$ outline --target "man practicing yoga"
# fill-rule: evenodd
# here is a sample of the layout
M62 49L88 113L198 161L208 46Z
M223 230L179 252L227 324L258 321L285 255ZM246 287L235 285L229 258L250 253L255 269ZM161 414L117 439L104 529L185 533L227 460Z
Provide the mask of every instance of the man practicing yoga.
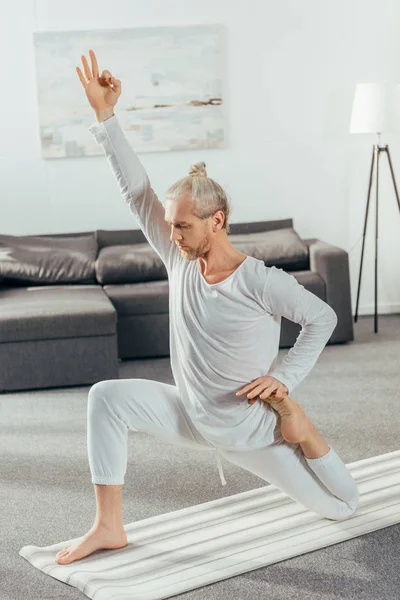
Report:
M128 142L113 110L121 94L121 83L106 70L100 75L95 53L90 49L91 69L86 58L82 56L83 72L77 67L77 73L97 120L88 130L103 149L124 198L150 244L166 266L169 284L170 356L175 385L144 379L124 379L100 381L91 387L88 394L87 421L88 458L95 491L97 509L93 526L82 538L56 554L56 563L67 564L83 558L97 550L121 548L128 544L122 516L122 489L127 466L128 431L140 431L182 447L216 452L221 482L225 484L219 455L274 485L302 505L326 518L337 520L346 519L355 512L359 501L358 488L346 465L322 437L298 404L287 395L309 374L337 324L337 315L329 305L307 290L291 275L276 267L266 267L263 261L240 252L229 242L229 202L223 188L207 176L204 162L191 165L189 175L176 182L167 192L165 209L154 192L142 164ZM302 325L301 333L280 366L276 367L282 316Z

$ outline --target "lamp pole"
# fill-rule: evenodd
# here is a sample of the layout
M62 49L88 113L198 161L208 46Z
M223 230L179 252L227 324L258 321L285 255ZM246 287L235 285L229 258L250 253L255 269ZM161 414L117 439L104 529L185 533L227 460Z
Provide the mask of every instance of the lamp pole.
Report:
M378 288L377 284L378 276L378 209L379 187L379 160L381 152L385 152L387 156L395 192L398 205L400 212L400 201L395 178L389 149L388 145L380 147L380 133L378 133L378 144L374 144L372 157L368 190L367 201L364 224L362 250L358 284L356 305L354 322L357 322L362 271L365 243L365 239L368 217L374 165L376 158L376 204L375 233L375 301L374 324L374 332L378 333L378 314L377 310L378 298Z

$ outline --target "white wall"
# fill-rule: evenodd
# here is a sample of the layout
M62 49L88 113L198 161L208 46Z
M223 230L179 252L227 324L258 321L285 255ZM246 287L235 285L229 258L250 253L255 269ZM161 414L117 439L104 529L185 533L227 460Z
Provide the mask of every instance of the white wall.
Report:
M186 174L191 161L205 160L209 174L227 190L233 204L232 222L293 218L296 231L303 237L316 237L351 251L350 256L353 307L355 307L369 170L374 136L350 136L348 129L355 82L400 81L399 5L396 0L302 0L207 0L199 1L121 0L107 1L47 0L1 0L0 39L2 85L0 96L0 232L18 235L106 229L139 228L122 199L105 158L45 160L41 159L32 34L37 31L223 23L227 33L225 103L227 112L229 145L227 149L143 154L139 155L162 202L168 185ZM400 214L389 175L386 156L382 155L380 176L379 313L400 312L400 274L396 258L400 253ZM365 254L359 314L374 314L374 265L375 193L373 189ZM400 140L394 136L380 141L389 144L400 191ZM104 61L100 69L112 67ZM81 49L88 58L88 48ZM78 55L76 65L82 66Z

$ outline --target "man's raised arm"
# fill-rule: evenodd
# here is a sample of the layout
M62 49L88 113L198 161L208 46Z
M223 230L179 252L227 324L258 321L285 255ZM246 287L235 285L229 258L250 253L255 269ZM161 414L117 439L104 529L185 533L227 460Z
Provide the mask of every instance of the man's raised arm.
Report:
M89 50L92 66L91 71L85 57L81 56L85 77L79 67L75 68L85 91L86 95L96 115L97 122L88 129L95 139L102 147L119 186L121 194L130 207L148 241L167 267L171 267L174 252L179 255L179 251L170 239L169 225L164 221L165 209L152 188L146 172L138 157L130 145L114 113L114 108L121 94L121 82L113 77L109 71L105 70L100 76L96 57L94 51Z

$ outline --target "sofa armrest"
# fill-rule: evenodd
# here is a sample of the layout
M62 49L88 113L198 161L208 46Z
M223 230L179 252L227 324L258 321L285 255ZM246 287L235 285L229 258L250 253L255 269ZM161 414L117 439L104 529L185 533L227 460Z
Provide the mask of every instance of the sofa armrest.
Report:
M354 340L349 264L348 253L343 249L322 241L316 238L304 239L309 249L310 270L317 273L324 280L326 287L326 301L335 311L338 317L338 323L330 339L330 343L350 341Z

